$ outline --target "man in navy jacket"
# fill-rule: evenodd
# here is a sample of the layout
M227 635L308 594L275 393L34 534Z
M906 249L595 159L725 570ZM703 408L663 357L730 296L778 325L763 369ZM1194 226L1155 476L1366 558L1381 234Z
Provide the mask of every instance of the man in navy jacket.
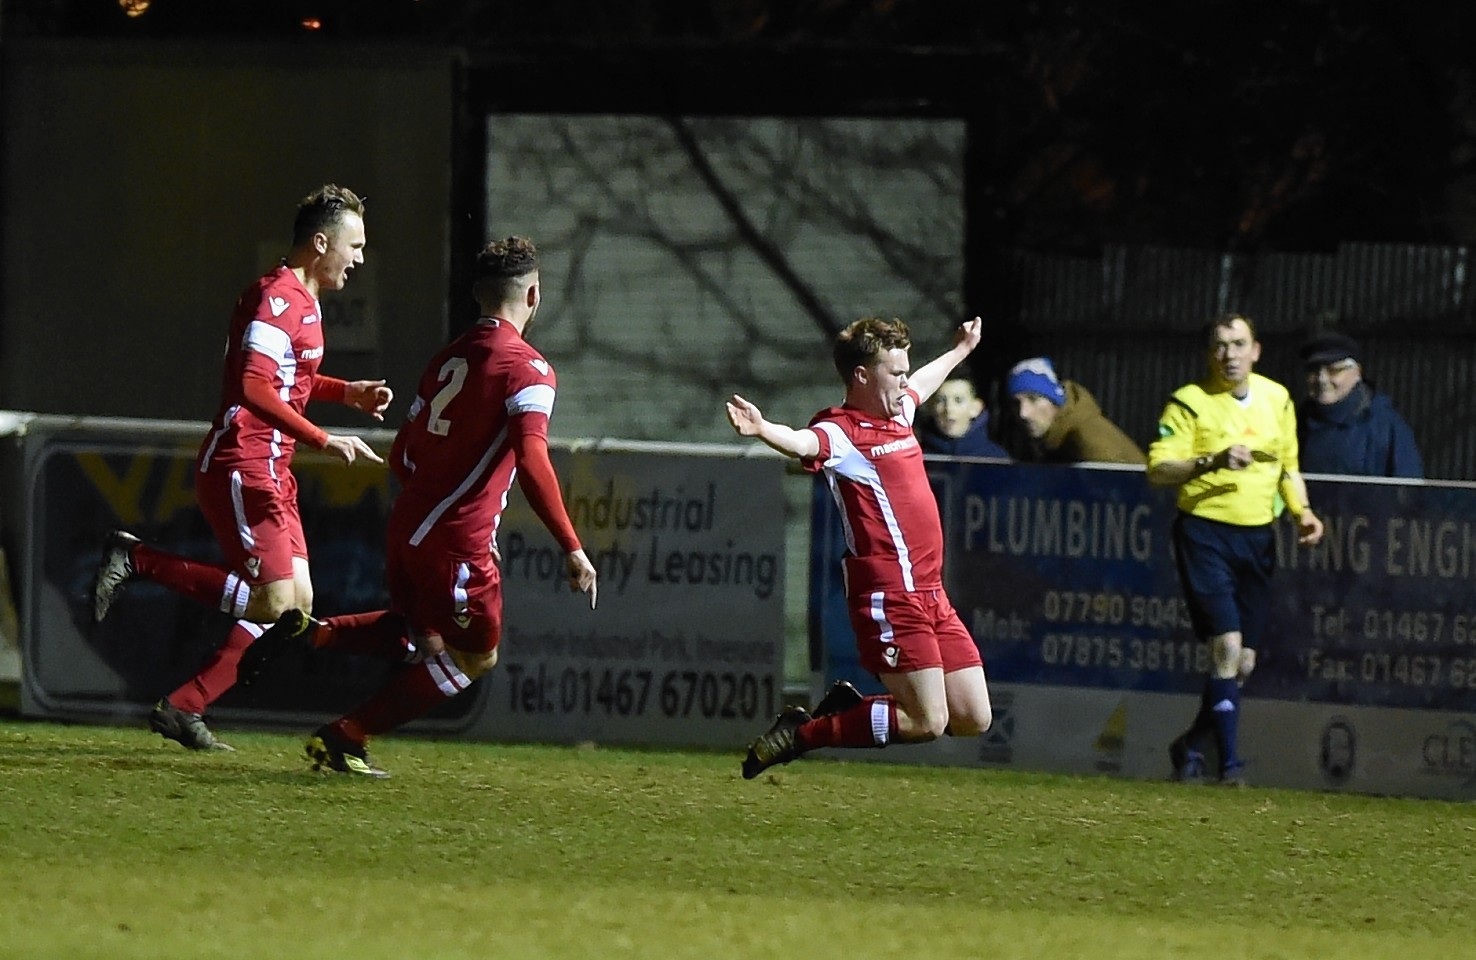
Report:
M1362 354L1359 343L1345 335L1336 332L1321 334L1304 345L1301 354L1307 377L1307 395L1296 412L1302 472L1416 478L1423 476L1423 461L1411 429L1386 396L1363 379Z

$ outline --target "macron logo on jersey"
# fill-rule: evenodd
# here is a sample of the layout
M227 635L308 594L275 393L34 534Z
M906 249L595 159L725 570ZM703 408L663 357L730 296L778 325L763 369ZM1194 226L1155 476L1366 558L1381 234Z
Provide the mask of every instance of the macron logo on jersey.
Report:
M301 357L304 361L316 359L322 356L324 352L324 347L318 347L302 350Z
M918 442L915 436L909 436L904 439L899 439L882 445L874 446L870 449L870 457L875 458L887 455L902 450L917 446Z
M269 298L269 306L274 317L280 317L289 307L289 301L280 297L273 296Z
M313 324L319 321L319 317L316 313L305 316L301 321L303 325Z
M543 376L547 376L549 372L549 366L546 360L541 359L530 359L528 363Z

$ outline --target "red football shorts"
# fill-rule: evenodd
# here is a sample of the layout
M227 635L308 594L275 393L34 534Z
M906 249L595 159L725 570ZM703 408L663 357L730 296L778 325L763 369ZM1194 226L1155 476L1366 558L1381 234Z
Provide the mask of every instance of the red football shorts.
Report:
M856 635L860 665L871 674L904 673L941 666L945 673L983 664L977 646L942 589L916 591L876 591L848 597L850 619Z
M392 536L387 544L386 574L392 610L405 616L413 631L439 634L447 645L468 653L487 653L499 645L503 622L500 573L488 548L476 556L457 555L466 551L439 549L433 535L412 547L404 538Z
M195 487L197 501L231 569L254 585L294 579L293 558L308 556L298 505L296 479L289 471L282 467L280 483L266 474L258 475L216 464L208 471L196 474Z

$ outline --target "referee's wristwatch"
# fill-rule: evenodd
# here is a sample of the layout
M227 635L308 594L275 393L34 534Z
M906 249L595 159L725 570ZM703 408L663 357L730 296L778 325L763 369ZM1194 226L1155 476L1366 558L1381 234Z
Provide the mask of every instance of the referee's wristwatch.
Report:
M1194 474L1197 476L1209 471L1212 469L1215 458L1213 455L1203 455L1198 457L1193 461L1194 469Z

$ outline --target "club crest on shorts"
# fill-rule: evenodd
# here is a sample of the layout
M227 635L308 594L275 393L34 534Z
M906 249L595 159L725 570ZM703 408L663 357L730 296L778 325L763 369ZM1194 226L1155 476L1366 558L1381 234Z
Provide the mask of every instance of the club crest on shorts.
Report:
M897 646L893 645L888 645L883 652L883 657L888 666L896 668L899 662L899 650Z
M460 629L467 629L470 625L472 621L472 617L469 613L461 612L453 613L453 620Z
M260 576L262 562L260 557L254 556L250 556L246 558L244 565L250 577L254 579Z

